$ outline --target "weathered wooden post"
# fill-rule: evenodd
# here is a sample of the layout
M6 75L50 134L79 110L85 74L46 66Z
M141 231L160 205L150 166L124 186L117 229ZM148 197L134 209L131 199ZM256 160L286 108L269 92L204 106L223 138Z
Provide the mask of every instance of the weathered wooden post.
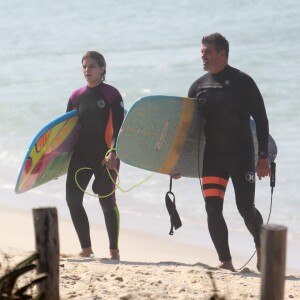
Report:
M261 233L261 287L260 300L284 300L285 267L286 259L286 247L287 227L280 225L271 224L267 225L263 225Z
M47 273L47 279L38 284L38 291L41 292L42 291L46 293L44 300L59 300L59 246L58 223L57 211L55 207L52 208L41 208L33 209L33 213L35 232L36 251L39 253L38 265L37 267L38 273Z

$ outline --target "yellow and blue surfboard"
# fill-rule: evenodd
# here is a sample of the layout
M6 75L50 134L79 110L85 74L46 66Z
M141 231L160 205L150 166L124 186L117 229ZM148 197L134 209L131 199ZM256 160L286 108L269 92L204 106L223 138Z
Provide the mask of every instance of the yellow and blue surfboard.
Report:
M183 97L155 95L143 97L135 102L128 112L126 116L120 131L117 142L117 156L124 162L130 165L143 169L164 174L174 175L179 174L186 177L201 177L202 171L202 163L205 144L205 139L203 129L204 122L198 109L198 102L196 99ZM277 153L277 148L273 138L269 135L269 150L270 158L274 160ZM257 154L257 141L254 121L252 119L251 126L255 148Z
M15 192L19 194L27 191L65 174L66 174L71 157L77 138L79 131L79 125L77 111L73 110L57 118L49 123L38 132L30 145L19 173L15 189Z

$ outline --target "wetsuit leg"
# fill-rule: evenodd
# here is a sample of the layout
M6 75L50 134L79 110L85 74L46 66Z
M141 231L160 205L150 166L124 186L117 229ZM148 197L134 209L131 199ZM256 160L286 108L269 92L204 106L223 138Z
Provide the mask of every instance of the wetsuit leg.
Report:
M235 192L236 200L237 207L239 212L243 218L246 226L252 236L253 236L256 248L260 248L260 228L263 223L262 217L260 213L255 206L255 170L254 153L247 153L242 155L237 156L232 160L231 177L233 184Z
M116 204L115 191L110 196L103 198L100 197L99 199L103 212L106 226L109 240L109 245L110 249L118 249L119 227L120 219L119 212L118 208ZM109 194L115 190L115 185L112 181L110 177L106 168L103 168L97 175L95 179L97 182L98 191L99 196L104 196ZM114 170L108 170L113 178L114 182L116 182L117 174Z
M229 248L228 235L228 229L223 214L223 206L224 196L228 180L228 173L226 169L227 164L223 157L212 153L212 152L205 149L203 165L203 176L202 181L203 187L203 191L206 207L208 226L209 232L219 257L219 261L227 261L231 260L231 256Z
M87 248L91 247L90 230L88 218L85 210L83 204L83 193L78 187L75 181L75 174L77 170L83 167L89 166L82 160L82 156L78 153L75 152L72 157L70 163L66 183L66 199L70 212L72 220L80 242L82 248ZM78 173L77 178L79 185L85 190L92 176L93 172L90 170L84 170Z

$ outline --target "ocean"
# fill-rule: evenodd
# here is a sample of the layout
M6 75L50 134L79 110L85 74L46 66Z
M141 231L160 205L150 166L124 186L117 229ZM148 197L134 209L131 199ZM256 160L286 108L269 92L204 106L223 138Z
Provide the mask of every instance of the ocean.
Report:
M251 75L256 82L264 98L270 125L270 132L278 146L276 182L272 204L268 179L257 180L256 205L266 221L271 207L270 223L285 225L288 229L288 266L300 269L300 264L297 255L300 245L300 230L298 185L300 164L299 154L300 138L299 132L300 124L299 114L300 42L300 6L297 0L239 1L235 0L205 1L194 0L108 1L87 0L84 4L78 0L67 0L62 2L57 0L31 1L12 0L0 2L0 56L1 62L0 85L0 189L10 194L9 200L0 197L0 206L27 210L39 206L56 206L62 218L70 218L65 201L65 176L24 194L14 195L14 188L24 156L33 137L45 124L65 112L68 99L72 91L86 84L81 69L81 56L88 50L97 50L105 56L107 63L107 83L116 86L122 94L127 110L141 96L160 94L165 95L186 96L191 83L203 74L200 50L202 36L219 31L229 40L230 46L229 64ZM166 236L169 230L169 218L164 202L164 196L169 187L169 176L156 174L130 192L117 191L117 199L121 215L121 227ZM183 178L172 183L183 225L172 238L185 243L213 247L207 232L206 215L199 180ZM225 196L224 214L232 237L232 253L251 255L254 245L236 209L233 190L230 183ZM151 173L123 164L120 173L120 185L125 190L140 182ZM84 200L91 222L104 223L98 200L89 196Z

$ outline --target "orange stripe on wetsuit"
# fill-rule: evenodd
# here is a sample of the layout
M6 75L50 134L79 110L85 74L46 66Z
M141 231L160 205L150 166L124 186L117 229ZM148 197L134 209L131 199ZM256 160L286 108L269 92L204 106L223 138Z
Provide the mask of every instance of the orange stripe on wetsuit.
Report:
M203 190L204 197L218 197L222 199L224 199L225 192L228 182L229 181L225 179L220 177L210 176L206 176L202 178Z
M112 114L111 110L110 110L108 122L107 121L107 126L105 132L105 141L107 145L108 148L110 149L112 145L111 146L112 142L113 130L112 118Z

